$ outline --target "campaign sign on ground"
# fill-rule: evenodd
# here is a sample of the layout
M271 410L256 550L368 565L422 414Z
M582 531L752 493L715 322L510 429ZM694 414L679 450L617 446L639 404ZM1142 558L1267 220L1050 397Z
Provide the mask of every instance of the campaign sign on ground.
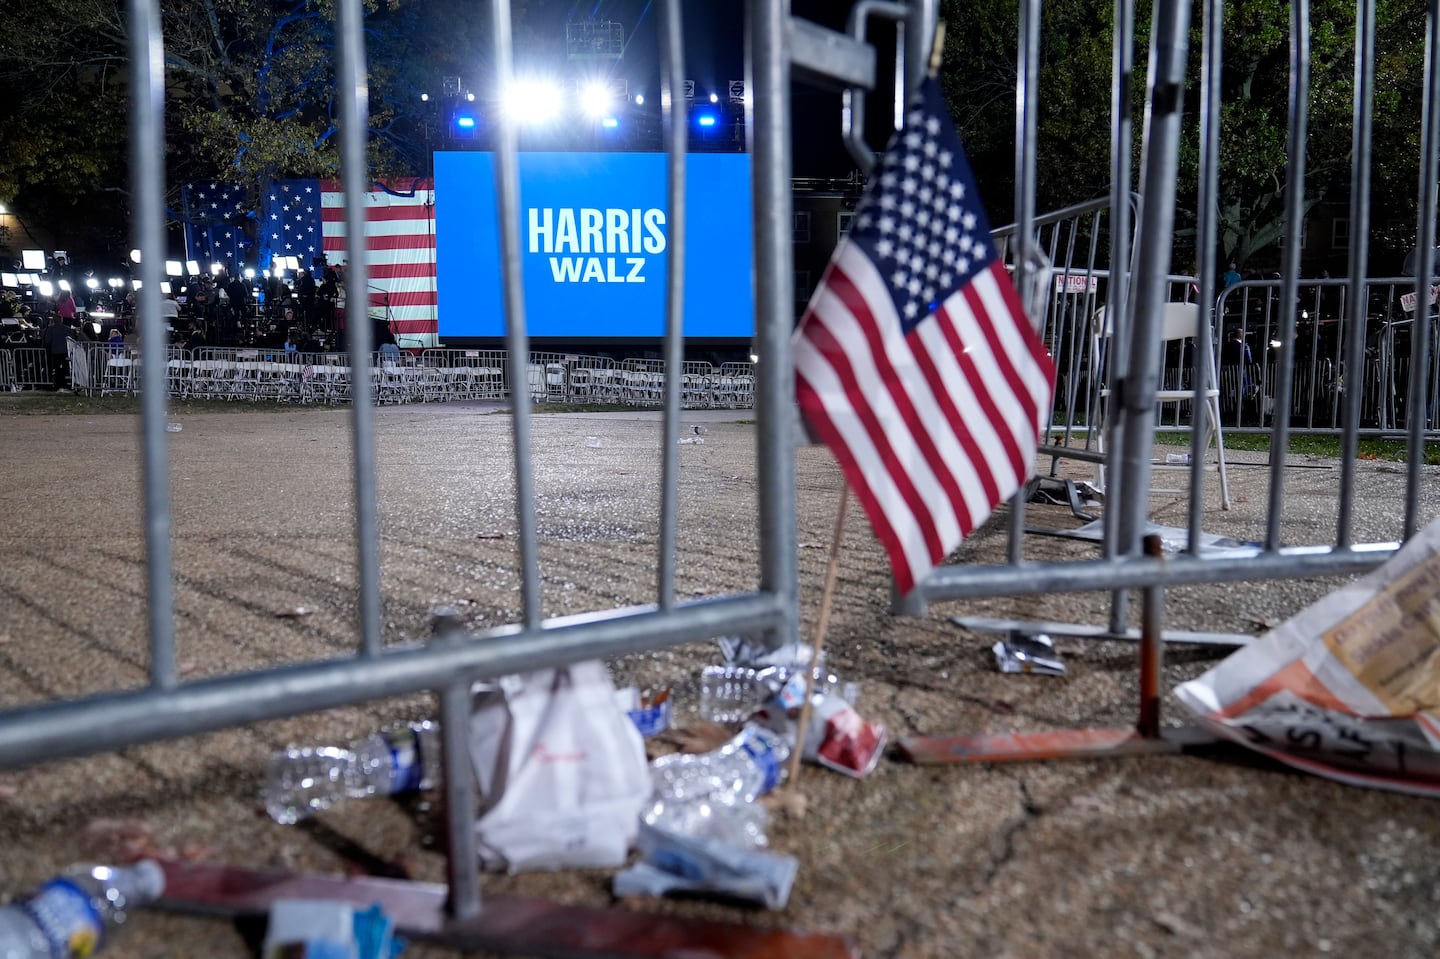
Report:
M666 281L671 241L664 154L587 153L523 153L519 155L521 255L528 334L533 337L576 338L660 337L664 334ZM688 157L684 334L688 337L749 338L754 330L751 254L749 158L746 154L696 154ZM500 337L505 334L493 155L477 151L435 154L437 284L440 332L443 337Z

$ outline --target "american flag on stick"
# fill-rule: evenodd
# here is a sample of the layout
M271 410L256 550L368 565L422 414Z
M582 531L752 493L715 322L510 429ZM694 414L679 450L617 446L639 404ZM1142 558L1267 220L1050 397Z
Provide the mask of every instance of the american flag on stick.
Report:
M903 129L895 134L857 209L852 229L833 257L795 336L796 397L811 429L829 446L889 557L898 591L905 595L989 516L995 506L1019 490L1033 468L1039 438L1050 413L1054 373L1050 357L1030 323L994 246L972 172L934 78L929 77L910 104Z

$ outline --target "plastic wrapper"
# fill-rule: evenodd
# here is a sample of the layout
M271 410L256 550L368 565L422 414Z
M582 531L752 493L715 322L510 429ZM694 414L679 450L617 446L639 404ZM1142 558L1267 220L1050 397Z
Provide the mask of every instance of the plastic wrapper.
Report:
M661 896L674 892L705 892L758 903L770 909L782 909L786 905L798 868L795 857L764 850L738 848L714 839L684 836L642 823L638 838L641 859L639 863L616 874L613 889L616 896Z
M1054 648L1053 639L1043 634L1032 636L1013 636L1009 639L999 641L992 647L1000 672L1004 673L1061 676L1066 675L1066 666Z
M813 701L803 749L803 758L807 761L855 778L864 778L873 771L883 753L888 737L888 729L883 725L864 720L849 702L835 693L816 693ZM756 714L756 720L794 740L799 710L781 709L777 701Z
M638 729L643 737L648 738L668 730L672 723L672 704L671 691L668 687L649 691L642 695L636 687L627 687L616 691L616 695L618 703Z

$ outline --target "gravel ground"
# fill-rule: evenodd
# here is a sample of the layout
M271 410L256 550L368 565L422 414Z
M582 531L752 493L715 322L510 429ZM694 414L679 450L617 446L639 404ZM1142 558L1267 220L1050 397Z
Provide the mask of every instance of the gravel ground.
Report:
M967 767L917 767L887 760L864 782L808 768L802 782L810 813L772 822L771 845L801 859L790 906L779 915L712 903L645 903L637 908L850 934L868 956L1434 956L1439 938L1435 806L1419 799L1351 788L1250 763L1171 757ZM171 440L179 661L184 679L343 654L355 645L348 416L338 410L294 410L191 414ZM430 697L419 695L0 774L0 890L20 893L70 863L155 849L209 861L332 872L356 868L345 843L430 881L443 880L433 809L423 802L355 802L322 815L316 828L279 827L263 815L257 799L265 757L288 742L348 741L388 721L430 715ZM144 685L147 641L135 418L127 415L10 415L0 397L0 481L9 507L0 537L0 707ZM1104 623L1107 597L1081 594L943 604L918 621L887 616L887 567L858 510L852 510L827 645L832 670L861 685L861 711L899 736L1130 724L1136 711L1135 647L1123 643L1061 640L1070 675L1062 679L998 675L985 637L949 624L957 613ZM509 417L481 405L382 408L377 419L386 641L422 637L432 605L457 603L478 629L518 615ZM658 494L658 416L558 413L534 417L544 613L548 616L652 601ZM685 596L754 588L756 574L754 427L733 413L705 414L706 443L682 448L679 588ZM1333 589L1333 579L1172 589L1166 612L1169 627L1253 633ZM815 447L798 452L799 561L807 638L815 619L841 480L827 453ZM246 957L246 939L229 923L145 912L106 955ZM1284 532L1289 545L1331 541L1339 470L1333 461L1296 457L1287 473ZM674 685L681 721L694 718L698 668L716 659L710 643L641 655L613 665L618 681ZM1363 462L1356 477L1356 542L1396 539L1404 490L1401 465ZM1236 509L1220 512L1214 491L1207 496L1206 530L1250 540L1263 534L1267 476L1258 454L1238 454L1231 473ZM609 871L485 877L482 889L608 905ZM1165 665L1167 688L1218 661L1216 649L1170 647ZM1003 514L960 550L958 561L993 561L1003 556ZM1095 556L1085 543L1029 535L1028 559ZM1030 524L1063 530L1079 525L1066 508L1031 506ZM1183 525L1182 498L1156 497L1156 521ZM1440 512L1433 468L1426 468L1421 500L1425 520ZM446 950L416 944L406 956L450 956ZM1167 698L1166 721L1182 722L1181 706Z

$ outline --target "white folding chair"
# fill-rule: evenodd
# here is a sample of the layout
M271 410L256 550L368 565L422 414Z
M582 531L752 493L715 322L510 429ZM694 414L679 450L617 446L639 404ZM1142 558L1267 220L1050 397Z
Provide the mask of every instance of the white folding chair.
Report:
M1197 303L1167 303L1162 306L1160 354L1152 360L1161 368L1161 388L1156 390L1156 404L1194 402L1196 390L1185 379L1193 368L1184 342L1191 339L1190 349L1198 348L1201 314ZM1208 451L1213 443L1217 454L1214 468L1218 473L1222 509L1229 510L1231 505L1220 411L1220 389L1213 354L1201 356L1200 370L1203 381L1201 400L1205 406L1205 428L1201 449ZM1101 370L1102 358L1108 356L1106 348L1114 333L1113 324L1103 308L1095 313L1092 330L1092 370ZM1171 343L1180 343L1180 377L1166 377L1165 358ZM1174 471L1191 469L1189 464L1154 463L1151 469ZM1103 422L1097 424L1097 450L1104 452L1105 428ZM1111 392L1107 387L1100 390L1100 408L1103 416ZM1103 462L1098 466L1098 482L1101 489L1105 488L1105 466ZM1156 488L1155 492L1178 492L1178 490ZM1107 361L1104 365L1108 377L1110 369Z

